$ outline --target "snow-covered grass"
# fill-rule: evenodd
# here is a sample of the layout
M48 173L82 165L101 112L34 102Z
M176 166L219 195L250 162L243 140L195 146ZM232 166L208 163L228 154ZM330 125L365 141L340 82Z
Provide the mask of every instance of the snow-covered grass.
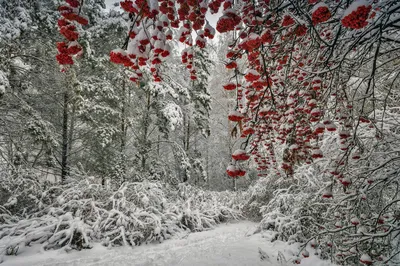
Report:
M2 266L49 266L76 265L83 266L96 265L100 266L119 265L133 265L137 266L154 265L180 265L197 266L211 265L264 266L293 265L292 259L297 256L298 244L289 245L285 242L279 241L270 242L274 233L270 231L253 234L257 227L257 223L247 222L240 222L220 225L213 230L191 233L180 233L173 238L160 244L151 244L134 247L116 247L108 248L96 243L92 249L77 251L66 252L62 250L41 251L38 245L28 248L22 248L18 256L6 256ZM302 260L300 265L319 266L333 266L330 262L320 260L313 249L309 249L310 257ZM261 252L266 258L261 260Z
M161 242L183 232L196 232L211 229L217 224L241 217L241 207L234 201L238 199L236 192L214 192L204 191L186 184L174 186L165 183L147 181L132 183L125 183L117 189L113 190L95 183L89 178L80 178L58 186L53 184L49 187L36 181L32 187L32 180L20 176L18 186L14 186L15 182L8 182L11 177L7 175L2 175L0 181L0 187L4 192L5 198L0 201L0 261L7 255L20 254L25 247L39 244L43 250L49 250L62 248L66 251L87 249L99 243L105 246L137 246L144 243ZM29 210L25 208L27 199L30 203ZM21 190L22 186L30 189Z

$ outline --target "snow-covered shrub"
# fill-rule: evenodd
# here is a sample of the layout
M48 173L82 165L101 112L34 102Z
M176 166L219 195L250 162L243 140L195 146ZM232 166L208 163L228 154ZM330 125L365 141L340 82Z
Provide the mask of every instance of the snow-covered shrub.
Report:
M246 199L245 204L243 208L243 214L249 219L254 220L258 222L261 221L262 217L261 208L272 199L274 187L270 185L274 183L270 178L261 178L256 181L256 183L249 187L249 188L246 192Z
M174 206L174 212L179 214L179 216L181 223L192 231L201 231L210 228L219 223L224 222L232 218L236 219L240 217L240 203L234 200L238 198L235 196L240 193L224 192L204 191L196 187L184 184L179 184L178 195L180 199L179 204Z
M175 234L186 230L195 231L201 231L211 228L219 223L241 217L241 206L234 200L239 193L223 192L212 192L204 191L186 184L181 184L177 187L157 181L145 181L133 183L125 183L116 190L109 189L95 182L93 178L80 177L75 179L70 178L66 184L49 186L38 182L35 196L37 200L32 200L32 211L28 212L11 211L14 207L3 203L0 207L2 222L0 226L0 254L10 254L22 247L40 243L44 249L62 248L67 249L77 249L90 248L93 242L101 242L105 245L135 245L168 239ZM19 177L22 183L27 182L24 177ZM14 196L10 192L7 202Z
M27 216L34 212L38 211L44 196L42 194L45 184L40 184L38 178L35 173L20 169L14 169L10 172L4 171L0 171L0 223L1 221L2 213L8 213L11 215Z
M312 163L298 166L293 176L289 177L269 176L265 179L258 181L256 185L249 190L255 194L251 199L258 198L262 201L253 200L250 204L261 206L261 213L263 217L260 224L260 229L271 229L277 232L275 239L302 242L302 250L313 248L322 257L326 259L330 258L338 264L345 265L354 265L358 263L365 253L374 261L379 261L391 263L396 266L399 261L400 233L400 194L399 190L400 174L399 153L400 145L398 118L397 112L387 110L388 114L383 119L382 127L376 131L365 130L372 125L366 122L358 126L359 134L356 143L340 151L332 149L332 145L342 141L325 135L322 141L321 150L325 153L330 152L336 160L322 158ZM376 116L382 115L377 111Z
M259 212L262 218L259 227L260 230L273 230L277 232L274 239L293 242L300 242L304 241L311 236L315 227L314 223L318 223L320 213L324 206L316 203L319 199L319 192L323 187L323 182L318 180L318 169L313 165L304 165L291 177L287 177L271 176L266 178L262 178L252 187L248 190L252 195L247 205L259 207Z

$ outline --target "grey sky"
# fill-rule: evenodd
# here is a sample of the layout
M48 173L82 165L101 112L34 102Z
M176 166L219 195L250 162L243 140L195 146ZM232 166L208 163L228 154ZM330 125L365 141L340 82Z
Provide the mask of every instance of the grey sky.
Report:
M109 8L113 7L114 2L115 3L119 3L121 1L119 0L105 0L106 6L107 4L107 9L111 9Z

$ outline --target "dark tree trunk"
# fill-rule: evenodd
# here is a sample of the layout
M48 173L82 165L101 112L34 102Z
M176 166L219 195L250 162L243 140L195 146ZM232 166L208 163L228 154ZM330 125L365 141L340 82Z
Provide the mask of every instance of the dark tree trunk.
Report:
M146 168L146 163L149 149L150 149L148 141L148 134L150 123L150 118L151 100L151 96L150 92L147 92L147 102L146 111L143 117L143 137L142 139L144 147L143 148L143 153L141 157L141 167L143 172L145 172Z
M121 118L121 129L120 150L120 156L121 156L120 160L121 160L122 173L121 180L123 184L126 180L126 167L125 163L126 163L125 157L126 139L126 130L127 132L126 123L126 89L125 82L123 79L122 88L122 97Z
M71 115L67 115L70 117L68 119L70 120L69 123L68 141L68 151L67 155L70 155L72 150L74 134L75 122L76 104L77 103L73 102L72 105Z
M68 124L69 116L68 112L69 94L67 89L64 93L63 110L63 114L62 135L62 145L61 176L61 182L64 183L67 175L69 174L68 165Z

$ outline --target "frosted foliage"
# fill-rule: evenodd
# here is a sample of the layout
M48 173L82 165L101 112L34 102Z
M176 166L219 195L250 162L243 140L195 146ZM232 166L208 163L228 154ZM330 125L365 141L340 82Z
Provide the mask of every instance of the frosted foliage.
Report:
M118 131L116 128L110 127L100 127L96 129L96 133L100 138L101 139L100 144L102 147L106 147L106 146L111 144L112 140L112 138L116 135Z
M6 92L6 88L10 87L9 86L9 81L6 75L6 73L0 70L0 95L4 94Z
M321 154L330 154L331 159L323 157L311 164L299 165L291 178L271 175L258 181L248 191L250 200L247 204L247 210L256 212L260 210L262 218L260 225L260 230L272 230L276 231L275 239L293 242L303 242L302 248L304 249L318 241L321 257L328 259L331 253L336 254L335 262L339 264L352 265L343 263L340 258L347 255L352 262L362 260L363 251L368 253L372 245L374 252L380 252L378 260L384 261L391 257L395 258L388 265L397 265L398 259L397 248L400 242L398 236L399 225L398 212L399 202L397 183L399 179L398 151L400 150L399 141L399 125L393 121L398 121L399 116L395 108L387 108L385 114L380 110L376 110L376 117L382 117L383 125L380 132L386 137L382 141L376 133L369 130L370 124L364 123L359 125L359 136L358 141L362 144L363 154L358 150L354 149L348 159L343 156L344 152L349 153L349 149L336 134L326 132L321 140ZM343 239L343 232L351 232L347 237ZM347 170L342 170L345 164L340 161L346 161ZM384 141L385 148L378 145ZM249 213L257 217L259 213ZM338 146L346 150L334 148ZM371 244L369 239L375 239ZM336 187L331 186L338 183Z
M15 15L14 19L7 19L6 16L0 16L0 38L10 39L14 39L20 37L21 33L24 31L29 29L29 25L31 25L32 21L27 10L25 8L21 7L16 7L15 10ZM5 11L4 10L0 10L0 14L1 14Z
M45 249L51 249L62 248L66 250L90 248L95 242L101 242L104 246L125 245L138 245L155 241L162 241L170 238L177 233L187 230L200 231L213 227L217 224L232 219L238 219L241 215L240 206L236 200L240 198L239 194L228 192L206 192L182 183L177 187L163 183L146 181L133 183L126 183L116 190L106 189L93 178L80 177L76 180L71 178L65 185L47 187L35 181L32 177L26 178L19 176L16 183L14 177L4 173L0 177L0 189L4 192L5 202L0 202L0 261L2 256L27 245L39 244ZM25 207L28 198L30 207L23 213L15 212Z
M172 131L175 130L176 127L181 125L183 122L183 117L182 112L180 106L172 102L170 102L166 104L162 111L164 117L168 120L168 124Z
M31 68L31 66L22 61L22 59L18 57L16 58L14 58L11 62L11 66L15 69L20 72L24 72L30 70Z

